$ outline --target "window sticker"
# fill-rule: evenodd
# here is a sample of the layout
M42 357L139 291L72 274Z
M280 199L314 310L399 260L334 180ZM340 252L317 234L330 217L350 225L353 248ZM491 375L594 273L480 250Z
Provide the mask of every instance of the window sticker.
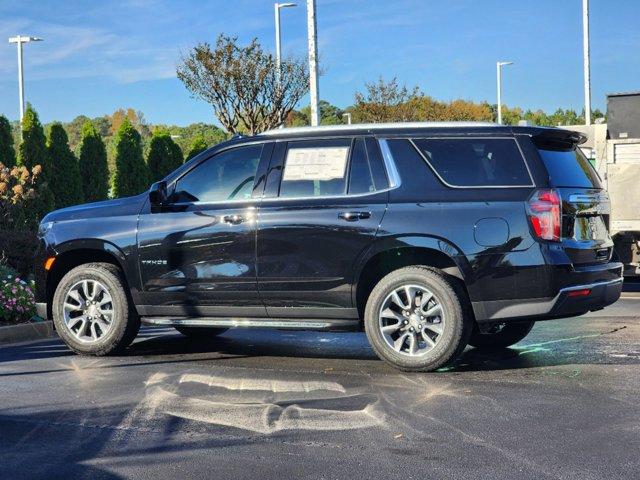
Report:
M293 148L288 150L283 177L283 181L308 181L341 179L345 177L346 166L348 157L349 147L323 147L321 148Z

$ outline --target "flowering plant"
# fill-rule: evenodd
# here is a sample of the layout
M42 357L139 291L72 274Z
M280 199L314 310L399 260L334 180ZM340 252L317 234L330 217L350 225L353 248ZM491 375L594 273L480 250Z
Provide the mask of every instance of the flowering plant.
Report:
M35 315L35 305L33 291L34 287L33 282L27 282L12 274L4 275L0 279L0 322L6 323L10 322L15 323L25 322Z

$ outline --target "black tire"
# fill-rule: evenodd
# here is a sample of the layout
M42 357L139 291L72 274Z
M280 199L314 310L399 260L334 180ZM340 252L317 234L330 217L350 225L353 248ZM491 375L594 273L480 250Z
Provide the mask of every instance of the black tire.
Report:
M213 328L203 327L181 326L175 326L174 328L179 332L184 335L190 338L201 339L212 338L222 334L228 330L228 328Z
M116 266L106 263L91 263L81 265L72 269L62 278L55 291L52 305L53 319L57 333L70 349L79 354L97 356L103 356L120 352L132 343L140 329L140 320L127 292L120 270ZM72 329L65 323L63 305L71 288L84 280L91 280L99 282L105 286L112 300L111 304L113 313L108 330L95 341L84 342L77 338Z
M508 347L517 343L526 337L534 326L535 321L528 322L506 323L499 329L494 332L482 333L476 326L469 340L469 345L481 349L500 349Z
M459 356L465 348L472 329L472 319L466 294L458 282L437 269L424 266L411 266L396 270L381 279L371 292L366 305L364 319L365 330L371 346L379 357L401 371L418 371L423 372L436 370ZM395 290L407 284L416 284L425 287L436 296L442 308L445 320L442 335L431 350L420 356L410 356L394 350L385 340L380 328L379 313L387 296Z

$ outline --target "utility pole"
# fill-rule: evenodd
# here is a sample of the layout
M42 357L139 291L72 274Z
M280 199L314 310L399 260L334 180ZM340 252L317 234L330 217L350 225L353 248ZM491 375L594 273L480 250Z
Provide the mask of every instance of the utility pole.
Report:
M25 103L24 96L24 86L23 63L23 59L22 44L34 41L42 41L42 39L37 37L25 36L17 35L17 36L9 38L9 43L13 43L17 44L18 64L19 95L20 109L20 121L21 123L24 116Z
M298 4L294 3L278 3L274 3L275 25L275 32L276 54L276 78L278 91L279 95L281 92L281 39L280 16L280 9L283 8L294 7ZM282 128L282 118L280 118L280 128Z
M585 125L591 125L591 91L590 68L590 51L589 28L589 0L583 0L583 44L584 66L584 79Z
M502 123L502 114L501 110L502 106L501 93L501 67L504 66L513 64L514 63L509 61L507 62L502 62L498 61L496 64L497 72L497 108L498 124L501 125Z
M310 100L311 122L311 126L319 126L319 105L318 101L319 95L317 60L317 35L316 12L315 0L307 0L307 16L308 38L308 48L310 87Z

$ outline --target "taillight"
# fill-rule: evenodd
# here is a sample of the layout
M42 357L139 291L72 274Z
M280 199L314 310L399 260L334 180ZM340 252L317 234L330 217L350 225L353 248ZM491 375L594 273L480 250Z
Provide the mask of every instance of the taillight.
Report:
M537 237L543 240L554 241L559 241L561 234L561 201L559 193L553 189L542 189L534 191L527 204L527 213L534 232Z

